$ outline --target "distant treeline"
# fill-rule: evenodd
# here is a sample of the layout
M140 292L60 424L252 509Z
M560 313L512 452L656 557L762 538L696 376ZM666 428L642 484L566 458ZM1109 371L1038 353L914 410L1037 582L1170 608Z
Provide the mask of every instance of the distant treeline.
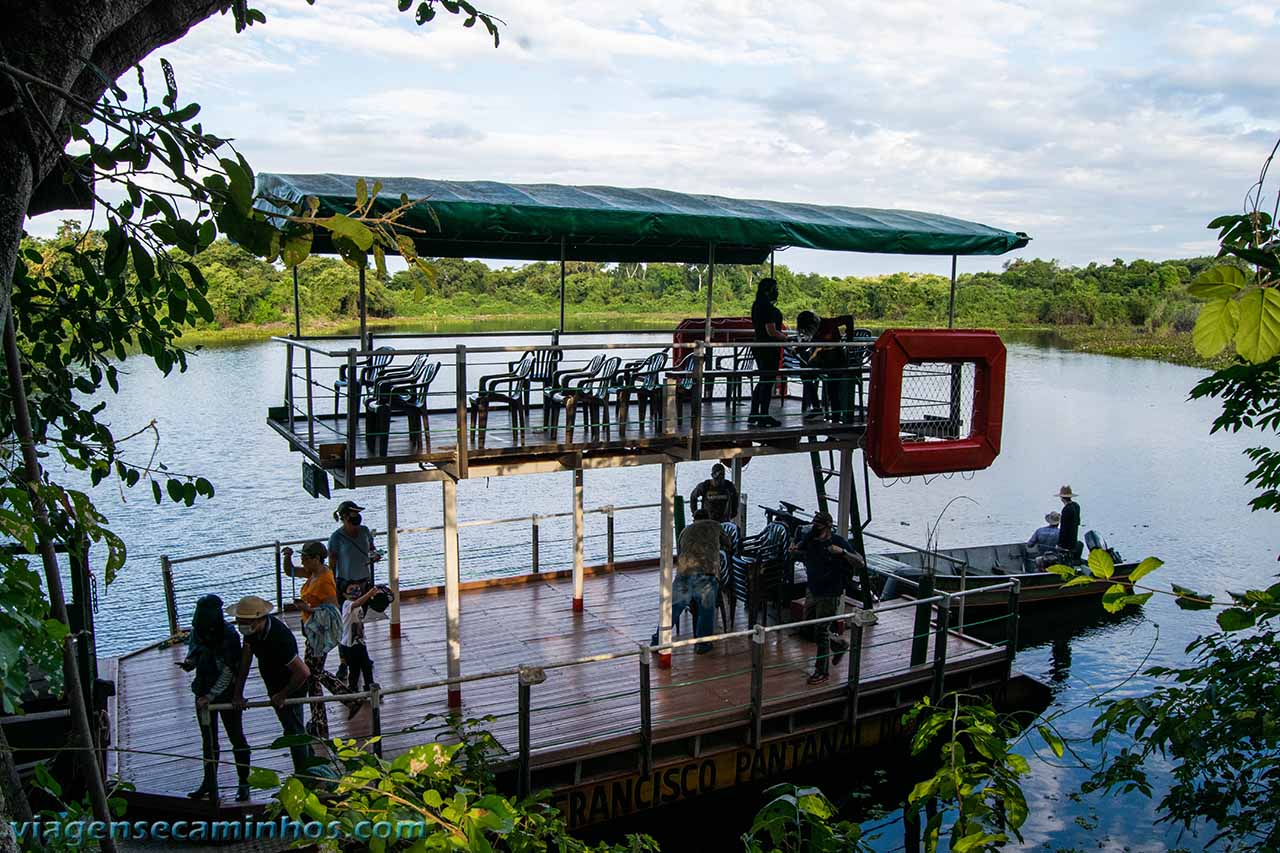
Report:
M1001 272L960 275L956 307L958 324L979 326L1070 325L1129 326L1191 330L1197 305L1186 296L1186 285L1212 261L1211 257L1157 262L1142 260L1066 268L1051 260L1011 260ZM559 264L543 262L494 270L482 262L443 258L430 261L433 277L414 269L393 273L383 282L370 273L367 284L370 316L385 318L454 317L555 314L558 310ZM797 312L809 308L825 315L849 313L865 325L946 323L949 280L939 275L906 273L867 277L836 277L797 273L778 265L779 304L791 324ZM658 263L630 264L571 262L567 264L566 299L577 311L698 316L704 312L707 265ZM216 314L216 327L291 321L293 314L292 274L220 239L196 260L209 284L208 299ZM299 269L303 322L336 321L357 317L357 272L337 258L311 257ZM768 274L768 265L725 265L715 270L714 305L718 316L747 314L759 279ZM69 225L53 240L29 240L47 253L65 241L86 238Z

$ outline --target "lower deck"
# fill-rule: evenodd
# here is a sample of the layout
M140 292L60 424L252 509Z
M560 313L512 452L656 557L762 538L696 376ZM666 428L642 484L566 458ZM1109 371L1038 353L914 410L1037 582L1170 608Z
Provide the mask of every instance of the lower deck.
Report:
M493 717L487 726L513 758L518 750L518 678L510 669L519 666L546 666L546 682L532 686L530 725L533 769L543 787L579 784L591 774L591 762L635 751L641 731L640 657L633 655L557 668L553 665L591 656L635 652L654 633L659 574L656 567L590 573L585 580L584 611L573 611L573 582L565 576L531 576L461 592L461 660L463 677L507 669L507 674L461 684L462 714L465 718ZM116 773L143 794L178 796L198 785L201 771L199 738L189 676L175 665L186 653L182 645L145 650L119 658L113 724ZM651 707L653 751L681 739L731 730L751 720L751 637L719 641L710 654L697 655L691 646L675 649L671 669L651 668ZM383 690L446 678L445 597L427 590L425 595L403 597L400 638L392 640L386 620L370 624L367 643ZM764 635L764 719L846 699L851 655L834 664L827 684L808 686L816 646L789 629ZM869 691L932 681L933 630L925 662L910 666L916 607L883 610L876 624L864 628L860 670L860 688ZM381 708L381 729L387 757L440 735L448 705L444 685L384 696ZM244 711L245 732L254 749L253 765L288 771L288 751L266 748L281 732L269 707ZM947 675L987 666L1004 672L1005 650L951 631L947 636ZM349 721L343 705L327 706L332 737L365 737L372 733L372 716L367 707ZM223 734L221 786L234 787L230 748ZM252 672L246 693L250 700L266 698L257 672ZM680 622L684 637L692 636L688 614ZM548 772L570 767L560 783ZM740 608L736 628L746 628ZM330 670L336 668L336 652L330 656ZM296 616L286 617L297 631Z

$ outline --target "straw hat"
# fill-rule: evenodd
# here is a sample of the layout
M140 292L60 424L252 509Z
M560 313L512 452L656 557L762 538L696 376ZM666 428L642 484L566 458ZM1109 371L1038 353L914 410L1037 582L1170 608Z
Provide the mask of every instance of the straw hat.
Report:
M1071 485L1063 485L1060 489L1056 496L1060 498L1073 499L1077 495L1072 490Z
M1051 511L1044 516L1045 520L1049 525L1054 526L1060 524L1061 518L1061 514L1055 511Z
M267 616L273 611L274 607L272 603L258 596L250 595L242 597L237 603L225 607L225 613L234 619L249 621L258 619Z

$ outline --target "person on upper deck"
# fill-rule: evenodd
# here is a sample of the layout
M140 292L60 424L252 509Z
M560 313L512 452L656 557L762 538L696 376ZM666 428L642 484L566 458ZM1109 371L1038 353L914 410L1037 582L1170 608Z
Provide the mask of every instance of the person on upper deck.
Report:
M1058 495L1063 504L1060 520L1057 548L1078 558L1082 551L1082 544L1079 539L1079 530L1081 519L1081 511L1079 505L1074 501L1075 495L1070 485L1065 485L1060 488Z
M1037 529L1027 541L1027 547L1036 547L1043 553L1053 550L1058 545L1059 537L1059 526L1061 519L1060 513L1052 511L1044 516L1046 525Z
M781 349L770 347L752 347L756 368L756 383L752 393L752 402L749 425L754 428L768 428L782 426L780 422L768 415L774 388L778 381L778 372L782 354ZM781 313L776 306L778 295L778 286L775 278L767 277L759 281L755 300L752 306L752 317L755 343L769 343L786 341Z
M220 719L232 745L238 781L236 801L246 801L249 797L250 747L243 729L243 711L234 709L211 712L206 710L210 704L227 704L233 700L237 673L242 653L239 635L224 619L222 600L216 595L204 595L197 601L188 643L187 658L178 664L184 670L196 673L191 685L195 700L202 740L203 774L201 786L187 795L193 799L211 798L217 800L218 793L219 738L218 725Z
M823 382L826 399L826 417L839 423L848 420L845 389L847 379L843 374L848 365L848 354L846 348L835 346L822 346L821 343L836 343L853 338L854 331L853 317L847 314L825 319L813 311L802 311L797 318L797 328L800 340L813 343L806 350L806 365L828 372ZM805 377L805 398L816 401L817 378ZM823 417L823 410L810 408L806 413L806 419L811 420Z
M839 613L843 598L846 579L850 568L858 569L865 565L863 559L847 541L833 532L834 523L831 515L825 511L814 514L810 529L794 547L806 565L807 585L803 619L808 620L834 616ZM848 650L848 644L838 637L832 638L831 633L834 623L816 626L817 651L814 669L808 680L808 684L823 684L829 679L830 657L837 661Z
M719 522L729 522L737 519L739 496L736 487L725 478L725 466L719 462L712 466L710 479L701 481L690 494L690 506L695 513L704 508L710 518Z
M225 613L234 619L236 628L244 639L233 702L239 709L245 707L244 690L252 660L256 658L260 675L285 735L306 735L300 704L285 705L286 700L304 697L310 673L299 654L296 639L290 629L277 617L272 615L273 605L260 597L250 595L225 608ZM295 774L307 770L311 750L304 743L289 746Z

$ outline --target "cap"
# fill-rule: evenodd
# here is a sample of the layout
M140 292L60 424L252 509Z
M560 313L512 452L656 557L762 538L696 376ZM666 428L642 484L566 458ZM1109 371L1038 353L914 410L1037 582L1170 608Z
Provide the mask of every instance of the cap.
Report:
M327 556L327 549L325 545L318 541L309 541L301 548L301 556L306 557L316 557L324 560Z
M812 521L814 525L819 526L829 527L833 526L833 518L829 512L821 511L814 514Z
M353 501L347 500L340 503L336 511L339 516L349 511L363 512L364 508L358 505Z

